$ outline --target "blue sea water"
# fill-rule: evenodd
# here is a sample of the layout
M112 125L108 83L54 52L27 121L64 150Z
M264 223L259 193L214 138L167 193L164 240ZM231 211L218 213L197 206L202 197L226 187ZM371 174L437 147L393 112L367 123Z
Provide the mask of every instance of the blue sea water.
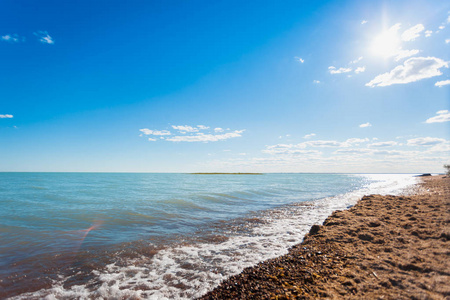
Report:
M199 296L215 286L223 279L265 259L284 254L290 246L300 241L311 225L322 222L334 209L343 209L355 203L364 193L395 193L416 181L411 175L284 174L232 175L98 173L0 173L0 297L39 298L50 296L58 298L129 298L191 298Z

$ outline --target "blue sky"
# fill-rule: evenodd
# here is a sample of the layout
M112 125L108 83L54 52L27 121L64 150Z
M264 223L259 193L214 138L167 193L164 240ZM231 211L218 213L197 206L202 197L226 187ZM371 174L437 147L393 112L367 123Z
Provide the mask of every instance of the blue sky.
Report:
M76 1L57 1L5 0L0 3L0 171L204 172L443 172L442 164L450 163L450 4L446 1Z

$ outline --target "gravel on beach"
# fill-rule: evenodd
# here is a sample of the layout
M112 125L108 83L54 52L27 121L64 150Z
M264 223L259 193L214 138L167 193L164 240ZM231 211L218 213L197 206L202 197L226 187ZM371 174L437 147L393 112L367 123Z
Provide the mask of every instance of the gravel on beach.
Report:
M407 196L390 196L372 195L363 197L354 207L344 211L336 211L320 226L314 225L302 243L291 248L288 254L261 263L254 267L246 268L243 272L228 279L212 291L204 295L201 299L365 299L450 299L450 178L445 176L423 177L416 194Z

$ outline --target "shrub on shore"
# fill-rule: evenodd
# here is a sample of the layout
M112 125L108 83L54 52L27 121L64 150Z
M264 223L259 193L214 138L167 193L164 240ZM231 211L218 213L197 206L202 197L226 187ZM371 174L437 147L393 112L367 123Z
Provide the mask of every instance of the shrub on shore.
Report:
M444 165L444 168L448 170L447 171L446 174L450 176L450 165Z

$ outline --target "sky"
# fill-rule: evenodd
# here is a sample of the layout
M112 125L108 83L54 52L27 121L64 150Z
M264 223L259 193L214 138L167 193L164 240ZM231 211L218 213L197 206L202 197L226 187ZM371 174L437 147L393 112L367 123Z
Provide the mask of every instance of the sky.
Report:
M251 1L99 0L95 1L3 0L0 4L0 171L35 172L319 172L334 173L439 173L450 160L450 1Z

